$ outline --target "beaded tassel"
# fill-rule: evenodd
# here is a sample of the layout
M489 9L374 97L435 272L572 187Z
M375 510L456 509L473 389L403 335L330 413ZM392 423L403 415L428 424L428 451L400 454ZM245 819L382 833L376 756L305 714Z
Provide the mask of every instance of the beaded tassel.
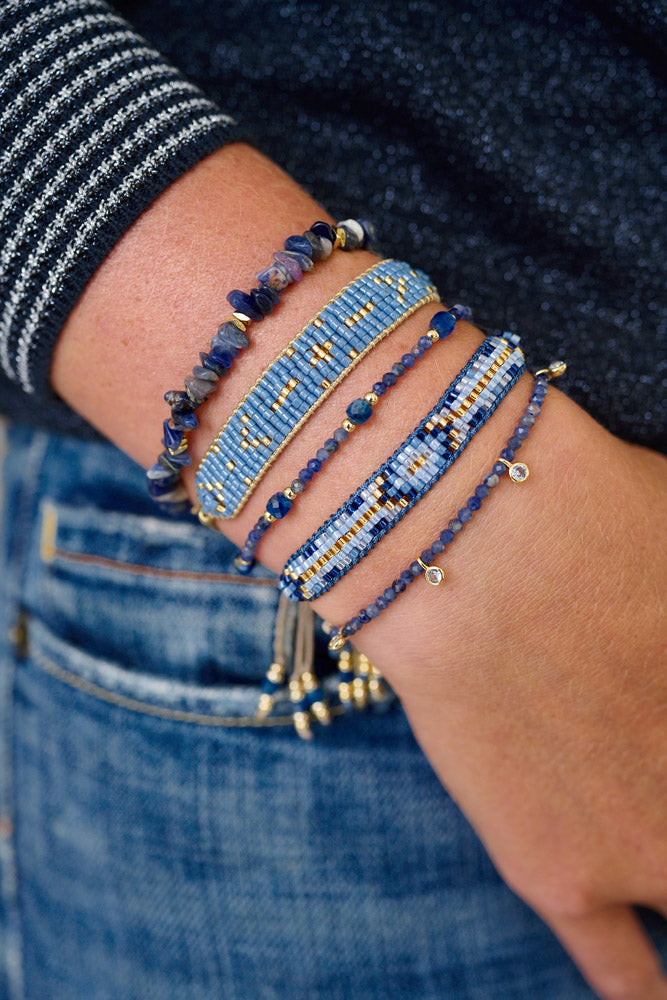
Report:
M516 461L516 452L526 441L543 405L549 381L562 375L566 369L566 363L559 361L536 373L532 393L524 413L490 472L477 487L473 494L432 544L416 559L370 604L359 611L357 615L332 632L328 649L344 651L347 640L356 633L368 622L378 617L414 580L423 575L427 584L439 586L445 578L441 567L432 564L435 557L443 552L481 507L484 501L506 473L513 483L524 483L529 475L529 469L525 462Z

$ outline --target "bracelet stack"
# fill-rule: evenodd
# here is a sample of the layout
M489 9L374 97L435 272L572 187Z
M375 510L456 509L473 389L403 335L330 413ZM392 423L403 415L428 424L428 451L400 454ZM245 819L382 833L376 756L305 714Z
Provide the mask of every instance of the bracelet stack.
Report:
M200 353L200 362L184 380L185 390L169 390L164 397L171 409L171 415L163 422L163 442L165 449L147 473L149 494L169 513L178 514L188 508L187 495L180 482L181 470L192 463L188 450L188 432L199 425L195 411L215 390L241 351L249 347L248 329L252 323L260 322L280 303L280 295L290 284L300 281L304 272L312 270L315 262L329 257L334 249L350 250L369 247L374 235L371 224L349 219L333 227L325 222L317 222L301 235L287 237L282 251L274 253L272 262L257 275L258 285L248 293L235 289L226 296L234 311L222 324L211 340L207 353Z
M311 738L313 721L325 725L339 712L387 702L389 692L380 674L349 642L363 627L377 618L420 576L434 589L446 580L438 561L505 477L519 484L528 480L529 466L516 458L542 410L549 382L566 371L562 361L536 372L530 402L486 474L434 540L381 591L340 626L326 625L330 653L338 657L337 702L314 668L313 614L308 603L333 588L442 478L511 391L526 369L518 335L507 332L487 337L417 426L288 559L278 581L280 592L273 661L260 688L257 717L266 720L277 703L290 705L295 729L302 738ZM244 507L270 467L316 410L365 356L420 307L440 299L428 276L400 260L380 260L335 295L268 365L237 405L203 456L194 478L203 524L235 517ZM268 267L257 274L258 286L247 293L236 289L226 296L234 312L220 327L181 389L164 395L172 414L163 424L165 449L148 472L149 491L167 510L185 511L188 500L179 480L182 468L191 463L186 434L197 425L196 409L209 397L239 354L249 346L248 328L273 311L285 289L338 247L348 250L368 246L372 231L369 224L348 220L333 227L318 221L303 235L289 237ZM372 419L382 397L440 341L448 338L459 320L470 318L469 308L459 305L436 313L417 342L361 395L345 406L345 416L285 488L268 497L234 564L239 574L251 573L260 541L291 512L313 478L320 475L353 432ZM288 654L289 636L293 636L293 653Z

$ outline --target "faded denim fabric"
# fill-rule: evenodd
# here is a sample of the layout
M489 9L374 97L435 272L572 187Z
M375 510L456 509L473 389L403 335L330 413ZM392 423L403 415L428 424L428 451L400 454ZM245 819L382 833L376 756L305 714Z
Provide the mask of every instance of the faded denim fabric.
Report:
M589 1000L593 996L546 926L504 886L467 822L438 782L414 740L399 705L338 718L307 745L283 718L270 727L252 725L259 681L269 661L277 596L274 576L258 566L249 579L232 576L233 545L189 520L164 521L145 495L142 471L111 446L68 439L14 427L5 467L0 599L0 1000L471 1000ZM655 937L667 955L666 925L651 916ZM327 665L323 639L318 643L318 669Z

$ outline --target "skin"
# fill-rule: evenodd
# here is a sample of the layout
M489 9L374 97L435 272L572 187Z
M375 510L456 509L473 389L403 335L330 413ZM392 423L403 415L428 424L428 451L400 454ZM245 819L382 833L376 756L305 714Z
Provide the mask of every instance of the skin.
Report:
M664 497L667 463L661 456L613 437L552 385L541 418L520 456L530 467L530 481L518 486L504 480L449 553L439 559L446 582L436 590L419 581L358 635L356 645L381 669L400 697L420 744L443 783L476 828L503 877L553 928L596 992L606 1000L667 1000L667 978L631 906L642 903L667 915L667 801L664 794L667 751L667 682L661 613L666 581ZM117 445L147 468L161 450L161 422L169 414L161 395L177 387L229 310L223 296L233 287L246 288L287 234L303 230L326 213L286 175L251 148L236 143L207 158L164 192L126 234L96 273L69 318L56 349L51 378L56 391ZM449 341L438 346L382 400L372 426L360 429L298 501L298 512L265 539L258 556L277 571L288 556L419 421L483 338L474 327L460 322ZM375 597L441 530L489 469L529 400L531 379L526 375L453 467L378 547L313 607L326 618L340 624ZM216 393L199 411L201 427L189 437L194 464L185 480L194 498L193 470L210 441L259 372L340 287L374 262L372 254L337 253L286 294L274 314L250 329L252 343ZM341 419L348 401L363 393L425 330L437 306L426 306L371 353L314 416L274 464L240 515L220 528L239 545L274 491L284 488Z

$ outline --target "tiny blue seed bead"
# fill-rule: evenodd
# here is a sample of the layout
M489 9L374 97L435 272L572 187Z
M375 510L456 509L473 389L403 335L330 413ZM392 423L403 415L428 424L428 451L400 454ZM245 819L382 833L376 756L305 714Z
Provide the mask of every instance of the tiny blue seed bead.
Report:
M316 458L310 459L307 463L307 469L311 474L315 474L319 472L322 467L322 463Z
M298 479L296 479L289 485L293 492L300 494L305 491L305 487L303 483Z
M406 588L406 584L402 578L399 578L393 582L392 587L396 595L402 593Z
M411 353L415 359L419 359L424 355L425 349L421 347L417 344L412 348Z
M463 525L460 520L455 518L450 521L448 526L451 531L455 534L461 531Z
M329 459L330 453L324 446L316 451L315 458L320 462L320 466Z
M377 607L375 603L372 603L367 606L365 610L370 619L373 619L378 617L380 613L380 609Z
M303 468L300 472L298 477L300 481L305 484L311 481L313 474L308 468Z
M337 441L333 438L328 438L324 443L324 448L328 453L330 455L334 453L338 450L339 445Z
M525 440L529 435L529 428L521 424L515 428L514 433L515 436Z
M390 387L394 386L397 381L397 377L393 372L388 372L383 375L382 380L386 387Z
M257 543L262 539L262 533L255 529L253 529L249 532L247 541Z
M411 353L406 353L401 357L401 362L406 369L413 367L415 362L415 356Z
M472 511L468 507L464 507L458 511L458 519L463 523L470 521L472 516Z
M396 596L396 592L394 591L392 587L387 587L383 593L383 597L390 603L394 600Z
M400 580L407 585L411 582L413 578L410 570L403 570L400 575Z
M514 451L510 448L506 447L500 452L500 457L507 461L512 462L515 456ZM502 467L505 468L505 466Z
M386 393L387 389L386 385L380 381L375 383L374 383L372 387L372 391L379 397L383 396Z
M515 451L519 449L523 445L523 440L519 437L513 434L508 440L507 444L509 448Z
M341 427L335 430L333 436L334 440L339 444L345 442L349 436L348 431Z
M531 401L526 408L526 413L535 417L539 415L541 410L541 406L537 403L534 403L531 398Z
M430 322L430 328L436 331L442 339L446 338L454 328L456 321L456 317L451 312L445 311L440 311L433 316Z
M490 490L487 484L482 483L476 487L475 491L475 495L481 499L484 499L489 496Z
M392 365L392 370L391 368L392 373L398 377L402 376L405 372L405 366L401 362L397 362Z
M498 477L505 475L507 472L507 467L501 462L496 462L493 467L493 471Z
M485 477L483 483L490 488L493 488L498 485L499 477L497 473L493 472Z
M424 563L429 564L431 563L434 557L434 553L430 547L421 553L420 558Z
M534 394L530 398L530 404L537 405L540 409L544 397Z
M431 549L435 555L440 554L445 551L445 543L439 539L432 543Z
M362 609L357 616L361 624L365 624L369 622L370 618L367 613L365 609Z
M472 309L466 305L460 304L456 304L451 308L450 313L458 319L469 319L472 315Z
M353 626L351 622L346 623L340 631L341 635L346 638L352 635L357 630Z
M412 579L419 577L424 572L419 562L414 561L410 564L409 571L410 575Z
M535 417L529 413L525 413L520 420L520 425L524 427L529 428L533 427L535 423Z
M366 422L372 415L373 410L371 404L363 398L359 398L352 401L346 409L346 413L349 419L356 425L360 425Z
M440 534L440 541L446 545L451 543L454 539L454 532L450 529L444 529Z
M388 606L389 602L382 594L376 598L375 603L378 609L383 610Z
M430 350L433 345L433 341L427 336L424 335L419 338L418 342L418 346L425 351Z
M467 507L472 511L478 511L482 505L482 501L480 497L476 495L469 497L467 504Z

